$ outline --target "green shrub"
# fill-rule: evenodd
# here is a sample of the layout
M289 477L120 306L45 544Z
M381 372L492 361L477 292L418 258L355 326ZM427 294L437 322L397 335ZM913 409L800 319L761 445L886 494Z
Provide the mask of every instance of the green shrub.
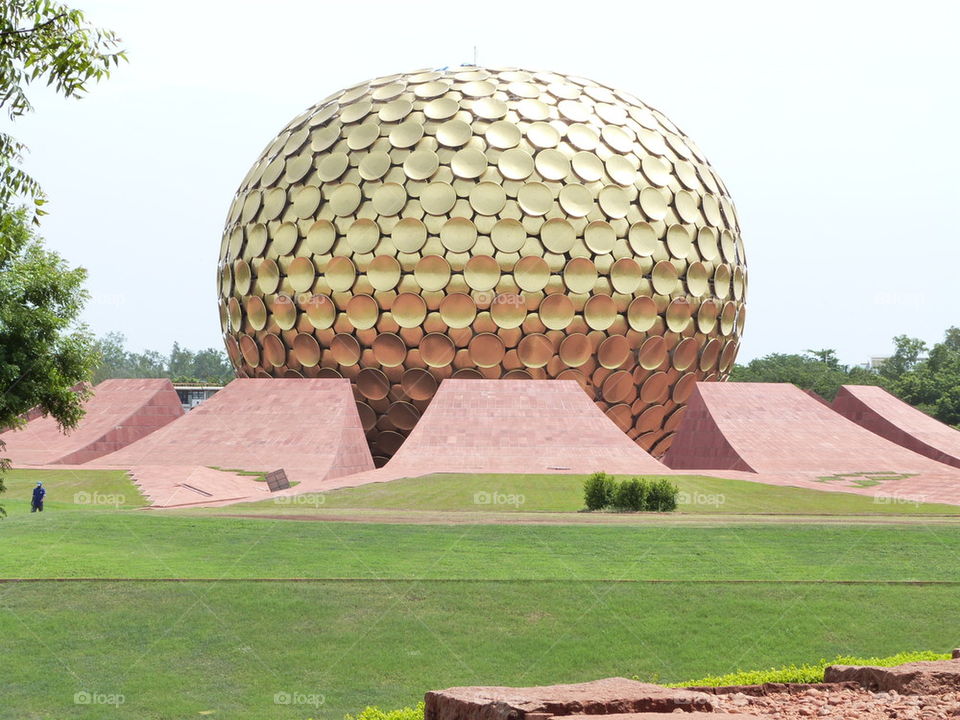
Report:
M614 480L604 472L594 472L584 483L584 497L586 506L588 510L599 510L611 505L616 484Z
M424 703L420 702L416 707L407 707L386 711L378 707L374 707L368 706L356 716L347 714L343 720L423 720L424 716Z
M676 485L665 478L662 478L653 482L650 486L646 495L644 509L649 511L668 512L676 510L679 489Z
M617 484L613 493L612 505L619 510L628 511L641 511L645 509L645 505L650 489L650 484L646 481L635 477L629 480L625 480Z
M903 652L892 656L864 658L849 656L838 656L830 661L822 659L816 664L791 665L764 670L742 671L716 676L707 676L699 679L671 685L675 687L688 687L692 686L715 687L738 685L756 685L770 682L775 683L818 683L823 681L825 668L830 665L868 665L888 667L910 662L949 659L951 655L925 651Z

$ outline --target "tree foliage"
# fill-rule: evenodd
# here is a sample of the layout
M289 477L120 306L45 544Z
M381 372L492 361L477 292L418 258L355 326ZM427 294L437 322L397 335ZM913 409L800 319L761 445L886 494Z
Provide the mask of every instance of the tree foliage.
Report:
M224 351L209 348L194 352L184 348L175 342L169 354L164 355L156 351L148 350L142 353L129 352L125 347L126 339L121 333L109 333L97 341L97 348L101 357L100 364L94 375L95 382L110 378L153 378L168 377L175 382L187 382L225 384L236 376Z
M12 121L34 109L27 94L28 86L37 81L43 81L64 97L81 97L87 92L89 85L108 76L111 68L126 58L124 51L118 48L119 39L113 32L89 25L82 11L49 0L0 0L0 106ZM44 195L38 183L20 167L26 147L9 134L0 133L0 205L6 208L19 198L28 198L34 205L35 216L43 214Z
M809 350L804 354L770 354L734 368L729 379L734 382L790 382L805 390L811 390L831 401L842 385L879 385L906 402L947 424L960 426L960 327L951 327L946 332L943 341L929 348L924 341L904 335L893 337L894 353L875 371L855 366L840 365L833 350Z
M85 391L73 389L77 384L90 379L96 359L91 333L77 321L88 296L83 287L87 272L81 268L71 268L57 253L44 249L42 242L34 233L23 207L13 212L0 214L0 387L0 428L17 427L24 422L22 415L36 406L52 416L65 428L73 428L82 416Z
M840 364L833 350L809 350L804 354L786 354L776 353L755 359L745 365L736 365L730 375L730 382L760 382L791 383L805 390L811 390L827 400L832 400L843 384L874 385L885 384L882 377L872 371L859 367L850 367Z

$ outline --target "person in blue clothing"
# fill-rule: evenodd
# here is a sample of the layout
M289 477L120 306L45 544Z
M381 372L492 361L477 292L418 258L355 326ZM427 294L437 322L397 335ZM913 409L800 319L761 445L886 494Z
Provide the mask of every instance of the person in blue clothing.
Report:
M43 503L45 494L45 490L43 487L42 482L37 482L37 484L33 491L31 505L31 512L43 512Z

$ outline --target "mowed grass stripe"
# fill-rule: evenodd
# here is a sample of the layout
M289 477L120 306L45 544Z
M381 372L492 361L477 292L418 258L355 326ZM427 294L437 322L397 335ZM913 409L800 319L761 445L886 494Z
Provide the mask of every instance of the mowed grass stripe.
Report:
M4 640L5 670L0 679L5 718L133 717L149 720L196 716L205 711L240 720L326 718L337 720L370 704L391 707L414 704L428 690L457 685L526 685L584 681L607 676L633 676L663 682L678 682L715 673L816 661L842 653L883 656L908 648L948 651L960 628L960 597L954 588L876 585L690 584L495 582L472 583L422 581L403 583L338 582L302 583L67 583L53 590L47 583L11 584L0 590L0 635ZM125 702L120 708L73 705L75 692L122 693ZM276 693L323 694L321 708L274 704Z
M17 578L396 578L502 580L568 579L573 580L707 580L960 581L960 532L951 526L825 525L621 526L434 525L299 523L217 517L192 517L91 511L82 513L19 516L0 521L0 530L10 551L0 555L0 577Z
M306 578L252 577L244 578L186 577L139 578L133 577L48 577L44 578L0 578L0 584L59 583L82 583L93 582L116 583L187 583L191 582L216 583L361 583L379 584L422 582L459 584L491 582L487 579L471 578L440 578L406 577L382 578L344 577L332 578L328 577ZM555 579L537 578L512 578L510 582L536 583L581 584L611 583L618 584L668 584L691 585L758 585L781 584L804 585L878 585L901 586L951 586L960 585L960 581L932 580L769 580L750 579L704 580L644 579L560 578Z

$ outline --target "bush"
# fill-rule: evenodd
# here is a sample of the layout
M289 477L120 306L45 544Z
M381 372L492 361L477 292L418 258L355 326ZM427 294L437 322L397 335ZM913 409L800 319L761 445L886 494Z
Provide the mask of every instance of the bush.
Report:
M343 720L423 720L424 714L424 703L420 702L415 708L407 707L386 711L378 707L367 707L356 716L347 714Z
M604 472L594 472L584 483L584 499L588 510L599 510L609 506L612 502L616 484L614 480Z
M792 665L764 670L743 671L717 676L709 676L672 685L676 687L720 687L736 685L756 685L769 682L786 683L818 683L823 681L825 668L830 665L868 665L888 667L910 662L949 659L951 655L925 651L904 652L891 656L879 658L862 658L847 656L839 656L830 662L824 659L815 664Z
M664 478L655 481L651 484L647 493L644 509L649 511L668 512L676 510L679 490L675 484Z
M623 481L616 486L613 495L612 505L619 510L626 511L641 511L645 509L647 500L650 490L650 484L644 480L635 477L629 480Z

